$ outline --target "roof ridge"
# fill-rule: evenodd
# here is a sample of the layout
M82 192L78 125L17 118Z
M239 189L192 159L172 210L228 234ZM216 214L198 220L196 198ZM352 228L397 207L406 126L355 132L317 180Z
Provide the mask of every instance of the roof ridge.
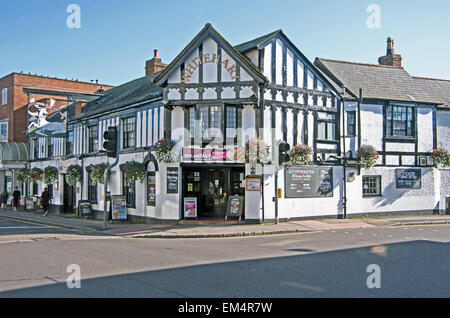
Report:
M413 76L414 79L432 80L437 81L441 81L450 82L450 80L446 79L433 78L427 77Z
M377 67L395 69L404 69L403 67L391 66L387 65L383 65L367 63L356 62L339 60L329 59L317 57L318 60L325 61L341 63L346 64L359 65L364 66Z
M277 29L279 30L276 30L266 34L253 39L239 44L234 46L235 48L241 46L243 46L249 43L257 41L259 42L257 43L262 42L258 40L260 40L274 36L274 35L279 33L282 32L282 29Z

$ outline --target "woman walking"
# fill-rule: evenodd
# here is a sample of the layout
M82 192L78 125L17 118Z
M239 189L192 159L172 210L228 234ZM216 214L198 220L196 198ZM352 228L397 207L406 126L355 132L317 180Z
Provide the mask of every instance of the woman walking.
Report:
M1 205L1 209L2 211L6 208L7 204L8 197L9 197L8 193L6 189L4 189L4 190L0 196Z

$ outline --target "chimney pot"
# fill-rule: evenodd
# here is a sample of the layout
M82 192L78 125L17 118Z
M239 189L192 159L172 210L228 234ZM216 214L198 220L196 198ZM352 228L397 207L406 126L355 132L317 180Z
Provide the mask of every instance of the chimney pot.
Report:
M156 48L154 51L154 56L155 58L158 57L158 51Z

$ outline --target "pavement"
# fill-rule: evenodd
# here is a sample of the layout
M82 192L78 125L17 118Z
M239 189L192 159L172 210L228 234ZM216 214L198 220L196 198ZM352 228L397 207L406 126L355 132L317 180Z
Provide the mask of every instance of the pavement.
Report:
M364 217L355 217L344 219L331 218L311 219L281 222L277 224L270 223L262 224L182 224L178 225L160 224L132 224L124 222L118 223L109 222L107 231L103 231L103 221L78 217L71 215L48 214L45 218L41 212L34 212L5 210L0 212L0 217L11 220L24 221L30 223L57 227L85 232L100 232L104 235L118 236L134 238L202 238L256 236L261 235L274 235L306 232L364 228L400 226L450 224L450 215L414 214L369 215Z

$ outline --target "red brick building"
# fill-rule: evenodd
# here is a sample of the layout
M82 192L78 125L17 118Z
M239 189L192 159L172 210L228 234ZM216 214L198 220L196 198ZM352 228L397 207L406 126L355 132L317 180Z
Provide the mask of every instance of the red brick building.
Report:
M29 88L63 92L84 93L92 94L103 90L107 90L113 87L113 86L96 83L83 82L75 80L70 80L18 73L12 73L0 78L0 142L28 142L27 138L24 132L27 130L27 124L28 118L27 109L29 96L22 89ZM70 102L63 97L56 97L53 95L45 95L33 94L33 98L37 101L44 101L50 98L56 99L55 107L61 107Z

